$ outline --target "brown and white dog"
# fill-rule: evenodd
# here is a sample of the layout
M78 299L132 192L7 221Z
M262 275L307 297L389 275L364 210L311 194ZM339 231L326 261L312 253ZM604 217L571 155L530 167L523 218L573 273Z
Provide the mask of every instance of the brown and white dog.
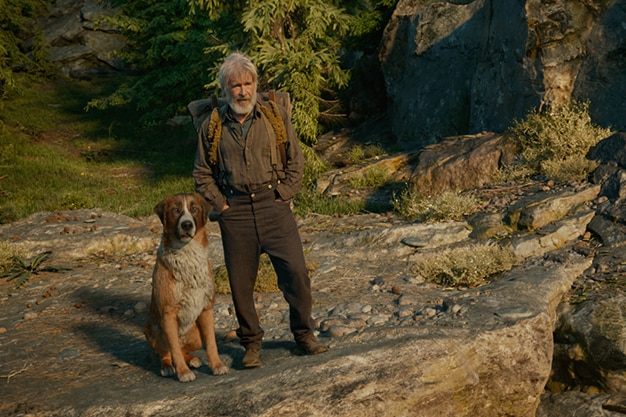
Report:
M209 366L215 375L225 374L229 371L219 357L215 336L214 317L214 306L215 286L213 274L208 255L208 241L205 229L209 211L209 206L199 194L179 194L168 196L153 209L163 223L163 233L153 273L151 302L149 315L144 331L147 340L150 346L160 354L162 376L177 376L180 382L192 382L196 377L189 367L196 368L201 367L201 360L190 354L205 345Z

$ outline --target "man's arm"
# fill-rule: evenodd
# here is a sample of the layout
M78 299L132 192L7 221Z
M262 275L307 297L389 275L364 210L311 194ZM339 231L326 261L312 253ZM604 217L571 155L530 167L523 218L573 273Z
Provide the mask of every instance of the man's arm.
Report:
M295 196L300 190L302 185L302 179L304 168L304 159L297 136L290 119L288 118L285 110L279 106L280 113L286 128L287 136L287 143L285 144L286 158L286 165L284 168L285 177L277 187L277 192L282 200L289 200Z

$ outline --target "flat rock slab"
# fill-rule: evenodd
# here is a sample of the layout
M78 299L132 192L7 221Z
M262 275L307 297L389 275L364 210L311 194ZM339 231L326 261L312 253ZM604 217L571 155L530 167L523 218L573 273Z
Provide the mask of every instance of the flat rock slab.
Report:
M307 260L318 267L313 273L314 315L319 321L343 310L346 320L360 318L365 325L355 326L356 331L337 337L320 336L331 348L328 353L312 357L295 355L285 316L287 307L279 293L261 294L257 299L266 335L262 353L263 367L245 371L240 365L243 348L225 336L237 326L232 316L230 295L217 295L216 322L220 354L231 370L226 376L212 376L206 364L196 371L197 379L188 385L159 375L158 361L142 335L150 294L151 269L160 231L156 218L132 219L101 214L101 227L82 233L83 244L69 242L75 234L56 234L62 224L51 227L43 215L27 222L0 227L0 237L44 251L53 241L54 259L71 263L72 271L35 274L21 290L13 290L11 282L0 281L0 415L5 416L227 416L364 416L439 415L462 416L533 415L550 372L555 309L575 279L591 261L568 251L559 261L533 260L484 286L463 291L452 291L405 279L412 274L400 233L395 241L362 241L349 238L380 227L406 227L404 223L376 216L357 216L341 220L313 216L300 221ZM76 256L80 248L97 238L104 247L120 235L153 243L133 252L120 248ZM208 226L216 267L221 261L221 246L215 223ZM344 237L354 245L338 245L328 243ZM368 259L378 249L384 256Z

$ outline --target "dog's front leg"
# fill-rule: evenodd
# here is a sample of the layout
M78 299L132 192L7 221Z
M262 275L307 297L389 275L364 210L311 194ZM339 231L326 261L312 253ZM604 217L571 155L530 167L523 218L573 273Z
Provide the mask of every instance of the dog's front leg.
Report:
M229 369L221 360L219 356L215 335L214 317L213 304L212 304L204 309L196 321L203 337L206 349L208 364L214 375L222 375L227 373Z
M189 368L185 361L180 342L178 333L177 308L166 308L162 317L162 328L169 346L175 371L180 382L190 382L195 380L196 376Z

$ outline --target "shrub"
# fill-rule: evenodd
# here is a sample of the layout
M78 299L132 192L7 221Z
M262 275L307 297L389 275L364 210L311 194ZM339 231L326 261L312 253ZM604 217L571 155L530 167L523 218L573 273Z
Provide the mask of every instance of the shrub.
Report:
M406 187L397 198L395 195L392 202L395 211L403 218L410 221L433 222L451 220L459 220L474 213L478 210L478 201L471 195L450 191L446 191L435 197L418 195L411 187Z
M449 287L465 287L472 288L488 282L497 274L511 269L517 261L516 257L510 248L494 244L484 244L458 248L445 249L429 255L417 262L414 268L414 272L420 274L427 281Z
M392 174L388 168L383 166L378 166L374 165L365 171L364 175L358 175L350 178L349 182L352 187L357 188L379 188L387 183L392 178Z
M505 169L499 176L499 180L506 181L527 179L534 175L544 175L560 181L579 180L584 180L593 169L597 166L596 162L586 159L585 156L591 147L612 133L610 129L605 129L593 124L589 115L589 104L573 101L569 104L556 108L550 108L543 112L532 110L523 121L515 121L511 130L521 149L520 159Z

